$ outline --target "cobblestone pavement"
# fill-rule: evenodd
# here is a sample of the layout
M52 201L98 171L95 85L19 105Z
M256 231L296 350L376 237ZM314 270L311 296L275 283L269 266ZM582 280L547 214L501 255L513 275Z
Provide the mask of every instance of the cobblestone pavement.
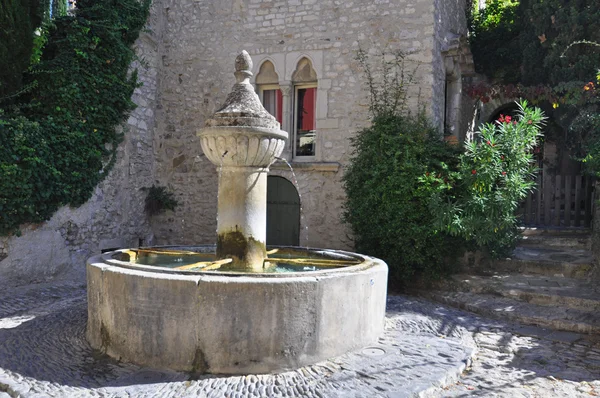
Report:
M85 325L87 314L85 284L70 281L0 289L0 398L17 397L336 397L403 397L420 396L443 397L447 396L574 397L600 395L600 344L582 335L553 333L533 328L523 328L485 319L423 300L402 296L389 296L385 335L376 344L363 350L298 370L276 374L222 377L209 375L193 376L189 374L144 368L115 361L89 347L85 339ZM478 348L478 353L471 367L467 368Z

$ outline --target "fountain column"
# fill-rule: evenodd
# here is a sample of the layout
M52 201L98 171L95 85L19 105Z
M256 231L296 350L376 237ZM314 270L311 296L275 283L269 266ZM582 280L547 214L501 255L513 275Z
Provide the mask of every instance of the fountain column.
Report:
M206 126L198 132L203 150L208 159L218 167L219 181L217 240L217 258L233 258L233 268L260 271L266 256L266 185L268 168L282 152L288 135L262 105L249 79L252 75L252 60L245 50L235 60L235 76L237 81L222 107L206 122Z

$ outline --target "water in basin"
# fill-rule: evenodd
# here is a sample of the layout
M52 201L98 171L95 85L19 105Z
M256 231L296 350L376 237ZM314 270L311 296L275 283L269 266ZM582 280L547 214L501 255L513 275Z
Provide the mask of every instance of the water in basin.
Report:
M140 248L119 251L112 255L113 259L141 265L196 272L208 272L212 271L237 273L242 272L253 272L246 269L242 270L231 267L231 259L216 259L214 252L206 252L189 250L162 248ZM307 272L333 269L360 264L362 259L344 254L312 250L305 250L285 248L274 248L269 250L260 273L282 273Z

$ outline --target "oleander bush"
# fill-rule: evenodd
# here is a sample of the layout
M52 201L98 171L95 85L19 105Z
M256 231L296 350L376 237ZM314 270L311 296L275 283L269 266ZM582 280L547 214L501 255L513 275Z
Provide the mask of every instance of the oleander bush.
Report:
M540 109L530 107L525 100L519 104L518 117L501 115L499 121L483 125L473 138L465 142L465 152L460 157L458 169L442 179L433 169L421 179L425 186L433 188L435 193L430 198L429 206L439 229L473 242L494 257L508 255L515 246L518 236L518 219L516 213L519 205L535 187L536 166L533 153L539 142L544 117Z

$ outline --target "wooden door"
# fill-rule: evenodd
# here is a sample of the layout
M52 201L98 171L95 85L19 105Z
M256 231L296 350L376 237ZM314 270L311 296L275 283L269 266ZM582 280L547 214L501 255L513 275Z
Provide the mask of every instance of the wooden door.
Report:
M526 200L522 205L520 211L524 226L531 227L544 227L563 228L582 227L588 228L592 225L595 197L594 187L595 181L593 177L582 175L548 175L545 179L542 171L538 176L535 190L529 194Z
M293 184L285 178L277 176L269 176L267 180L267 245L280 245L299 246L300 218L300 199L297 191Z

